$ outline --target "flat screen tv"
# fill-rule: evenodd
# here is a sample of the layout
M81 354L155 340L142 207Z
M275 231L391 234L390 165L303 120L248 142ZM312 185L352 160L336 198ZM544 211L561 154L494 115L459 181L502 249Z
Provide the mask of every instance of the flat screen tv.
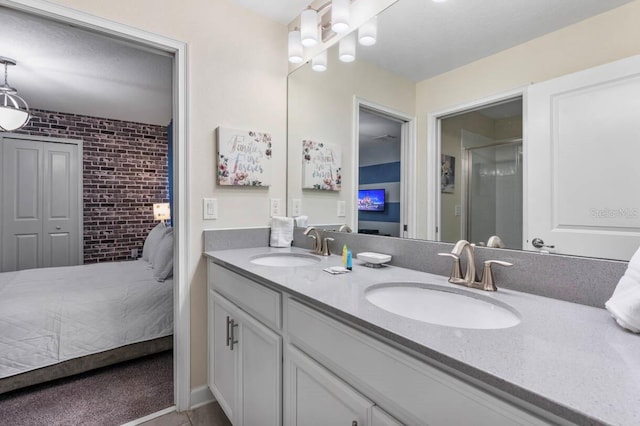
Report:
M385 209L385 189L362 189L358 191L358 210L362 211L383 212Z

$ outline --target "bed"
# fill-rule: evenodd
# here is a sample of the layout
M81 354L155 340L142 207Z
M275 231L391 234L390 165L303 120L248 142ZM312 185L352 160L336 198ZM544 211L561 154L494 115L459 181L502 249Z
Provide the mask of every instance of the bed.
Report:
M135 260L53 268L46 268L0 273L0 393L156 352L171 348L173 328L173 279L158 282L147 260Z

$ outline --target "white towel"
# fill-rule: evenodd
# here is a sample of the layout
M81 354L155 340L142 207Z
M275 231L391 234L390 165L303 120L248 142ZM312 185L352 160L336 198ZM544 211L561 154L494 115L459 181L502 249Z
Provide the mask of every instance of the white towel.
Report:
M270 238L270 247L290 247L293 239L293 234L294 222L293 218L275 216L272 217Z
M308 216L304 215L299 216L295 217L296 226L298 227L302 227L306 228L308 225Z
M628 267L624 275L620 280L611 298L606 302L605 307L612 315L620 326L635 333L640 333L640 249L638 249L629 262Z

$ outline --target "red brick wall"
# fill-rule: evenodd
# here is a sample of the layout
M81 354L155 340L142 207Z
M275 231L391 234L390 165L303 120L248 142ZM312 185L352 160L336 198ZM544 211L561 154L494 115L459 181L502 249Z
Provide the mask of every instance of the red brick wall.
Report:
M149 230L156 224L153 220L152 203L168 202L167 127L39 110L31 110L33 117L26 127L17 132L36 136L59 137L83 140L84 262L89 263L130 259L132 249L137 248L141 254L143 243Z

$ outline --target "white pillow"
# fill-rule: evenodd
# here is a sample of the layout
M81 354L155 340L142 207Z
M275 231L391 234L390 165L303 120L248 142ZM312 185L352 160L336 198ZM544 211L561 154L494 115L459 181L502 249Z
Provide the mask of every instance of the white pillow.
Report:
M142 258L151 263L158 245L163 237L167 231L166 225L162 222L159 222L149 233L146 239L143 247Z
M166 232L159 243L153 257L152 262L154 278L158 281L163 281L172 276L173 270L173 251L174 241L173 228L169 228Z

